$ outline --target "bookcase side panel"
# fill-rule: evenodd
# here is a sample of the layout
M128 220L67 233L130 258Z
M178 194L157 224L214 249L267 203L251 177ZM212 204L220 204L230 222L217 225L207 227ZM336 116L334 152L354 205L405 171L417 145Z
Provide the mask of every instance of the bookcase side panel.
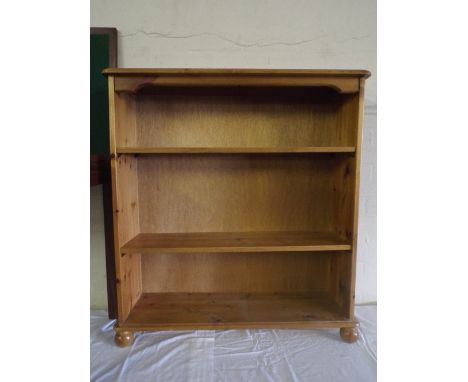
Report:
M358 123L359 119L359 101L360 97L359 93L354 93L343 96L343 101L340 105L340 108L337 116L339 125L338 129L340 133L341 142L342 141L352 146L356 146L357 144Z
M354 167L354 201L353 205L352 252L351 268L349 277L350 283L350 318L354 320L355 289L357 253L358 229L359 197L360 193L360 173L361 163L363 118L364 116L364 106L365 98L364 100L365 79L361 78L360 81L360 87L359 96L356 109L357 110L356 133L357 136L356 141L356 149Z
M117 156L116 151L118 136L117 128L125 129L126 111L127 103L123 103L116 95L114 88L114 79L111 75L109 79L109 117L112 188L115 257L117 289L118 321L122 322L127 318L132 308L138 300L141 294L141 258L139 254L135 254L124 256L120 256L120 249L123 244L139 233L138 182L137 177L137 160L130 156Z
M342 310L344 315L352 319L354 318L354 292L357 231L357 217L359 194L359 181L361 118L363 98L361 93L349 95L347 100L343 105L340 111L340 120L341 128L346 136L346 140L356 146L356 153L339 162L338 169L335 174L333 191L335 195L334 212L334 231L352 243L352 249L350 253L343 253L333 257L331 263L331 282L330 289L333 297Z
M137 169L138 163L137 159L133 156L127 155L121 155L116 159L117 167L117 185L116 189L117 195L117 207L115 212L118 220L118 240L120 247L140 232L139 219L138 184L138 173ZM120 265L118 275L118 287L121 291L121 313L120 320L124 320L141 295L142 286L141 281L141 258L140 254L128 254L120 255L116 254L117 261Z

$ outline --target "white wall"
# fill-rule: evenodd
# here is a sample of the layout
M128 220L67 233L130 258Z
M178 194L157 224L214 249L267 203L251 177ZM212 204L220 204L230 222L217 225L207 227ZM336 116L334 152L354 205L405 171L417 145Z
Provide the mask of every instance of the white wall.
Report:
M118 66L125 67L287 68L316 68L369 69L373 76L367 81L366 94L366 113L364 122L363 159L361 187L360 232L358 255L356 302L376 301L376 82L376 0L215 0L91 0L91 27L115 27L119 30L118 43ZM92 261L92 280L100 280L100 285L92 282L91 305L98 306L103 302L101 289L105 291L105 280L101 278L103 261ZM91 256L105 256L96 234L92 235ZM93 197L91 208L101 208Z

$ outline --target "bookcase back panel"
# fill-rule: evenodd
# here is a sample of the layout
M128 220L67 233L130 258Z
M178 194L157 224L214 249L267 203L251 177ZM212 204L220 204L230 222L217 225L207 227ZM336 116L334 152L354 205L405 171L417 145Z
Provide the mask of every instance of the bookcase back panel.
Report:
M351 279L352 267L352 253L347 252L338 253L331 258L330 277L330 295L338 306L341 308L341 312L346 316L350 314L351 303L350 296L352 285Z
M355 138L349 117L348 105L357 95L341 94L326 88L155 88L149 91L131 95L120 93L121 119L125 124L117 133L117 146L122 147L140 146L145 147L279 147L312 146L355 146Z
M333 255L326 253L229 253L201 254L152 254L142 255L143 293L180 292L194 292L231 293L244 292L259 293L328 292L330 288L330 260Z
M115 124L116 128L116 134L115 138L117 147L134 147L138 145L137 134L137 128L136 124L137 114L136 98L134 95L127 93L115 93L116 116L116 120Z
M336 232L336 220L342 217L337 212L340 191L336 179L343 176L341 172L345 171L341 164L346 158L330 155L311 156L300 154L287 156L275 155L258 155L240 154L238 155L159 155L138 157L139 220L141 233L204 232L306 231L327 232Z

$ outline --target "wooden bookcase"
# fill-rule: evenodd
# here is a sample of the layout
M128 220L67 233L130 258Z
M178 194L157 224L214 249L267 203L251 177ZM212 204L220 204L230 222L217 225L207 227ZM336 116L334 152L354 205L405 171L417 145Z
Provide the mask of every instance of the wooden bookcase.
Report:
M171 329L284 328L339 328L343 339L351 343L358 338L357 323L354 317L354 299L359 181L364 82L370 72L359 70L236 70L182 69L105 69L109 84L110 130L118 308L115 341L123 347L133 342L134 332Z

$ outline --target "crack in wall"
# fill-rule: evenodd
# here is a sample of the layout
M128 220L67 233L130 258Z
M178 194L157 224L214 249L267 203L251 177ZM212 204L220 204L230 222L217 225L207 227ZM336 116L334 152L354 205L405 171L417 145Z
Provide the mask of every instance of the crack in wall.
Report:
M217 38L221 40L232 44L238 47L244 48L259 47L259 48L275 46L296 46L306 44L326 37L329 35L322 35L314 38L301 40L293 42L282 41L263 43L259 42L247 43L243 43L215 33L205 32L183 35L175 35L170 33L154 32L149 32L142 30L137 30L136 32L127 34L122 34L121 38L133 37L140 34L150 37L173 39L187 39L197 37L208 36ZM339 44L353 40L359 40L369 38L370 34L359 36L337 41Z

